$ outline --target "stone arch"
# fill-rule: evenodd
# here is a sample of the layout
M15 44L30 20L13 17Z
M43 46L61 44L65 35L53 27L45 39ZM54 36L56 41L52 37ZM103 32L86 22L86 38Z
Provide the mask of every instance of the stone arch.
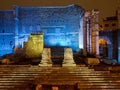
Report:
M103 39L103 40L107 41L107 44L112 44L112 41L110 40L111 39L106 36L101 36L100 35L99 40Z
M103 49L102 54L103 52L103 56L107 57L108 59L112 59L113 46L112 48L113 44L112 46L112 39L108 38L110 37L104 36L100 36L99 39L98 43L99 42L99 51L101 55L101 51L100 50ZM103 46L103 47L100 46L104 45ZM102 41L102 42L101 43L101 41ZM103 45L100 45L101 44ZM105 46L105 44L106 44L106 45Z
M107 41L103 39L99 39L98 44L99 42L99 55L103 57L107 57L108 55L108 51L107 53L108 49L108 45Z

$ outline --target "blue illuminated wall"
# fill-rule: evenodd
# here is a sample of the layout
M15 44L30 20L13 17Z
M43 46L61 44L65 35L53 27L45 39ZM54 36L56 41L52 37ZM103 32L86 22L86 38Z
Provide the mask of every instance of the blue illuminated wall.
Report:
M14 10L8 11L0 11L0 33L2 33L2 34L0 34L1 39L0 41L1 45L3 45L4 49L8 47L10 51L12 49L10 48L16 46L23 47L23 42L27 41L30 34L33 33L43 32L44 36L44 43L45 47L57 46L61 46L70 47L75 51L76 51L80 48L83 48L83 28L82 30L83 24L83 20L84 9L79 6L73 4L73 5L64 6L44 7L24 7L14 6ZM3 30L6 30L4 31L6 34L4 34L3 35ZM3 36L7 39L3 40ZM2 44L3 42L4 41L5 44ZM12 45L10 44L12 41ZM6 33L10 33L8 34Z
M14 43L15 43L14 40L14 29L15 31L14 27L15 29L14 20L13 11L12 10L9 10L5 11L0 11L0 56L5 54L10 53L13 51Z
M120 30L118 30L118 61L120 64Z
M74 50L77 50L79 48L79 43L81 44L81 49L83 44L82 38L83 39L82 27L81 22L82 22L82 18L84 11L82 8L76 5L68 5L70 6L65 6L47 7L19 7L19 17L19 34L21 38L19 38L19 43L22 43L24 41L23 38L21 37L26 37L26 39L24 38L26 41L27 39L27 35L29 35L31 33L43 32L44 34L44 45L48 47L53 46L65 46L70 47ZM80 39L78 38L81 37Z

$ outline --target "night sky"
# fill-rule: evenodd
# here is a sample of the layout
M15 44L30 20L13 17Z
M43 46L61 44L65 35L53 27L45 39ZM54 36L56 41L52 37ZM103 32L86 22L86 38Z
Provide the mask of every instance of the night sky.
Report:
M8 10L13 9L13 5L16 5L14 4L21 6L59 6L63 5L61 6L72 4L77 4L84 8L85 10L98 9L100 12L100 19L101 17L100 21L101 20L107 16L114 16L115 14L115 12L117 8L120 3L119 4L119 0L0 0L0 10Z

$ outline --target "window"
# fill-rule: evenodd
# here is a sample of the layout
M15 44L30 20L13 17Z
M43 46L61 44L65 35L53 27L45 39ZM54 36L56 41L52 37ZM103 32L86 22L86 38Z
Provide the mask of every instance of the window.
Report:
M109 25L110 24L105 24L105 27L108 27Z

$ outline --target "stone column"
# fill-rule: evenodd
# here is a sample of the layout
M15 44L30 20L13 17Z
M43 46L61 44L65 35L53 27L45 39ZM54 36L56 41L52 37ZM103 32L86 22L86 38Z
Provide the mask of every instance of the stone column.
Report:
M73 58L73 53L71 48L65 48L64 51L64 58L62 66L76 66L76 65Z
M51 53L51 49L49 48L44 48L43 50L41 62L40 62L39 66L52 66Z
M112 50L112 45L108 44L108 59L112 59L113 57L112 58L113 53L112 55L113 48Z
M18 32L19 22L18 15L19 11L19 7L16 5L14 5L14 14L15 26L15 47L18 47L18 43L19 45L18 40Z
M99 57L99 42L98 44L99 36L99 24L98 17L99 11L97 10L92 10L92 53L96 55L96 57Z
M99 41L98 43L99 39L99 19L98 21L99 17L98 13L99 15L99 11L96 10L95 13L95 33L96 39L95 37L96 45L96 57L99 57Z
M84 15L83 20L83 53L86 57L87 53L87 47L86 49L87 45L87 28L86 21L89 14L88 13L87 11Z

